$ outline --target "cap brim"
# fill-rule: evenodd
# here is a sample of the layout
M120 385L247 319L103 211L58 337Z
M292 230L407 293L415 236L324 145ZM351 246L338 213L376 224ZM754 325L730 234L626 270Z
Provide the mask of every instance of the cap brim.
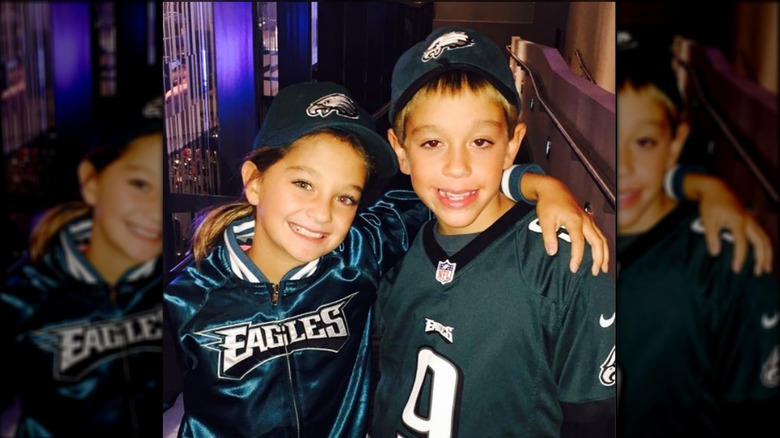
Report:
M327 121L323 120L321 124L311 124L304 130L300 130L300 127L292 127L266 140L264 145L255 145L255 148L259 146L280 146L289 144L302 137L316 131L329 128L342 130L351 133L356 136L367 152L373 158L374 172L377 176L384 178L392 178L398 171L397 159L388 142L376 132L366 127L353 123L341 123L331 120Z

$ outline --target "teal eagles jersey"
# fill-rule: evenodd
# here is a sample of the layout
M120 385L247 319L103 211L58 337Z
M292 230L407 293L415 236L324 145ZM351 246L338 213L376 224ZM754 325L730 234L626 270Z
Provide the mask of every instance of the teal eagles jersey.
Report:
M776 280L768 274L756 278L752 272L753 260L749 258L740 274L731 271L732 246L725 241L721 256L713 257L708 254L701 221L691 206L680 205L645 234L618 238L618 338L619 398L618 435L629 437L733 436L723 428L734 424L742 437L749 428L763 422L775 428L774 419L778 413L778 292Z
M428 221L407 254L385 277L379 287L375 319L380 336L380 378L374 399L371 437L468 437L487 436L558 437L565 421L587 423L607 418L612 436L614 428L616 384L615 365L615 287L612 278L605 274L590 275L590 252L587 247L581 269L574 275L569 270L570 246L562 242L569 237L561 229L558 255L546 255L537 216L522 204L517 204L455 255L447 256L432 235L436 220Z

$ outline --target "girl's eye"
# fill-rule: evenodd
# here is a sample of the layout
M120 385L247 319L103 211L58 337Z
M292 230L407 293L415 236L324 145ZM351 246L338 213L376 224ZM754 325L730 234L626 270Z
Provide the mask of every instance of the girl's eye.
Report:
M436 148L442 144L437 140L430 140L425 142L421 145L421 147L426 148Z
M306 190L311 190L312 188L311 184L309 182L301 180L295 180L297 181L293 181L293 185L294 185L299 188Z
M131 179L129 183L135 188L145 192L150 190L151 186L147 181L140 179Z
M339 202L345 205L349 206L353 206L358 204L359 200L356 199L350 196L349 196L343 195L345 196L340 196L337 198Z

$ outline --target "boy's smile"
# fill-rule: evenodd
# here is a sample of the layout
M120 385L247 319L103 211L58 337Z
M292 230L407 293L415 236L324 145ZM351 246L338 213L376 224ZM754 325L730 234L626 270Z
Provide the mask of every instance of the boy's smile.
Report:
M411 176L412 185L420 198L437 217L439 224L439 231L444 234L464 234L482 232L512 206L512 202L499 193L502 170L512 165L525 127L519 124L512 139L507 138L507 126L503 110L494 100L465 89L456 95L449 93L432 93L425 96L415 105L406 123L406 134L403 146L391 130L390 139L399 158L401 171Z

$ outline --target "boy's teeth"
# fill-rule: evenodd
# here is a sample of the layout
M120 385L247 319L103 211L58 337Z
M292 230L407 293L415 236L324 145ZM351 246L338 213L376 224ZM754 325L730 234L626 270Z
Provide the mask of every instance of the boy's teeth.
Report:
M471 191L459 194L456 194L444 191L440 189L439 192L441 196L445 197L450 200L455 201L459 201L463 200L472 195L476 192L475 191Z
M316 238L318 239L323 237L323 233L316 233L302 227L292 224L291 225L291 229L292 227L293 231L307 237Z

